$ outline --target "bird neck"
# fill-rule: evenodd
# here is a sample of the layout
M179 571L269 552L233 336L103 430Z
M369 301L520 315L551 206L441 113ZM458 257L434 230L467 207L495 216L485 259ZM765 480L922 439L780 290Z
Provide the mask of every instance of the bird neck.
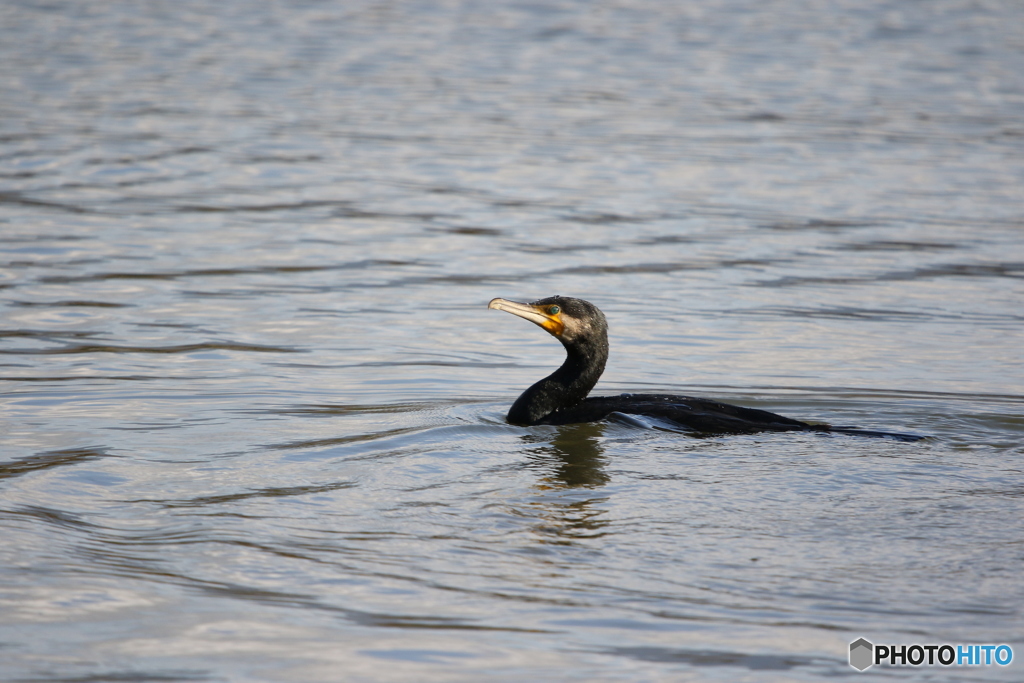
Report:
M598 381L605 367L608 355L607 341L603 343L566 345L567 356L562 366L549 376L532 385L517 399L510 409L507 417L508 423L525 425L536 424L558 410L574 406L583 401Z

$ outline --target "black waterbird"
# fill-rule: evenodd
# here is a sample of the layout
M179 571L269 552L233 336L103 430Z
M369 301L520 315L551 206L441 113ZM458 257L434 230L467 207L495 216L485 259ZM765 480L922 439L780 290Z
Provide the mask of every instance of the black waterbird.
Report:
M490 300L488 308L506 311L535 323L557 338L567 350L566 360L555 372L531 386L512 404L507 416L508 423L520 425L560 425L601 421L613 414L653 418L701 435L742 434L769 431L805 431L838 433L916 441L922 436L807 423L762 410L742 407L689 396L658 394L622 394L617 396L587 397L605 369L609 348L607 333L608 327L604 314L590 302L577 298L554 296L527 303L523 303L497 298Z

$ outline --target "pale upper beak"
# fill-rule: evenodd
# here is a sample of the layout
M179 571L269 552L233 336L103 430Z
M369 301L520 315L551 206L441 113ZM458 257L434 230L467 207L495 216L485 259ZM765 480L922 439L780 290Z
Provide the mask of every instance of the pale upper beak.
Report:
M526 303L517 302L500 298L493 298L488 305L489 309L503 310L530 321L540 326L553 335L558 336L562 333L564 326L558 315L552 316L545 312L541 307Z

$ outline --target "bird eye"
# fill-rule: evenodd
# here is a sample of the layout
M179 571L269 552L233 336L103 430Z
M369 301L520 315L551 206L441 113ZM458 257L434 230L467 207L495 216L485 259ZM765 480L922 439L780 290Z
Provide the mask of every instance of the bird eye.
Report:
M556 315L561 312L559 311L561 310L559 306L555 305L554 305L550 307L549 307L548 311L550 315Z

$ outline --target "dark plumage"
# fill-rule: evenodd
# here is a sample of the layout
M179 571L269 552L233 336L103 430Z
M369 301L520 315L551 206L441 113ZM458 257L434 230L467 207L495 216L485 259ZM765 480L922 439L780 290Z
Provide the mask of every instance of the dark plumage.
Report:
M890 437L911 442L923 438L919 436L810 424L761 410L735 406L705 399L677 395L637 394L586 398L603 373L608 358L607 319L598 308L585 300L568 297L554 296L528 303L521 303L495 297L489 304L489 308L504 310L539 325L561 341L567 352L566 360L555 372L531 386L514 402L507 415L509 423L523 425L558 425L600 421L615 413L646 416L667 421L698 434L737 434L767 431L812 431Z

